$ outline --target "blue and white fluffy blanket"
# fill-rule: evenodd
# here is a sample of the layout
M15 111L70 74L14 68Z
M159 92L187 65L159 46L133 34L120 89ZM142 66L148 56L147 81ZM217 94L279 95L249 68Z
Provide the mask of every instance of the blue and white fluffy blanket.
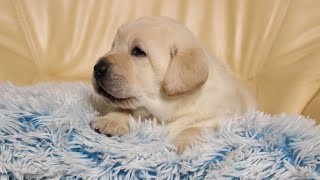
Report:
M203 135L204 143L186 150L182 156L177 156L172 150L173 146L166 140L166 133L161 126L156 125L155 121L141 122L131 120L131 133L127 136L110 138L96 133L90 128L89 123L92 118L98 114L90 104L89 97L92 92L90 85L79 83L57 83L41 84L30 87L19 88L9 83L0 84L0 179L70 179L195 179L320 179L320 127L315 125L313 120L300 116L291 116L285 115L269 116L257 111L252 111L240 118L221 122L221 129L217 132L208 132Z

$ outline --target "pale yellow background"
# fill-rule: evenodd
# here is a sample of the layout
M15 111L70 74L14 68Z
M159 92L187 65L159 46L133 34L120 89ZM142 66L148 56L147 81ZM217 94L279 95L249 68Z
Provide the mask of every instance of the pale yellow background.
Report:
M197 35L211 53L228 64L238 77L247 83L256 96L262 109L266 112L275 113L283 112L292 113L302 113L320 120L320 0L199 0L46 0L0 0L0 82L8 80L20 85L28 85L43 81L60 80L84 80L89 82L93 65L98 57L108 51L113 37L118 27L125 22L144 15L163 15L172 17L183 23Z

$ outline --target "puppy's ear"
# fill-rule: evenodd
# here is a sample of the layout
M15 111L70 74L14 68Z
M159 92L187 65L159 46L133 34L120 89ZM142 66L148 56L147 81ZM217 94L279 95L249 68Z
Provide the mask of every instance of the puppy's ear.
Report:
M162 89L165 95L170 96L175 96L183 94L202 86L206 81L208 77L208 66L205 55L202 49L198 48L190 48L188 49L183 49L181 50L173 49L171 53L171 61L167 70L166 74L162 83Z

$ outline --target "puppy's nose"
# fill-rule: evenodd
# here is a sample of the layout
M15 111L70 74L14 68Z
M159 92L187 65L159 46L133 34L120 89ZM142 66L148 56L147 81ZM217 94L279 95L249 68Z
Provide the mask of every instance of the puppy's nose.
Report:
M104 75L107 70L109 69L110 65L110 64L101 59L102 60L99 60L97 64L94 67L94 74L95 78L98 78Z

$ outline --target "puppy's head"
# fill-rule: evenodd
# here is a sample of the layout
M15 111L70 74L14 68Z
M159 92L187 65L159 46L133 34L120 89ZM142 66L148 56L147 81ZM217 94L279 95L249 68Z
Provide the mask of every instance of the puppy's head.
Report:
M110 105L126 109L133 109L145 106L145 101L152 102L166 101L169 96L173 96L178 97L183 94L190 93L200 87L206 82L208 75L207 56L200 44L190 31L180 24L166 17L144 17L131 22L121 27L117 33L110 51L99 59L94 67L93 80L93 85L97 93L103 96Z

